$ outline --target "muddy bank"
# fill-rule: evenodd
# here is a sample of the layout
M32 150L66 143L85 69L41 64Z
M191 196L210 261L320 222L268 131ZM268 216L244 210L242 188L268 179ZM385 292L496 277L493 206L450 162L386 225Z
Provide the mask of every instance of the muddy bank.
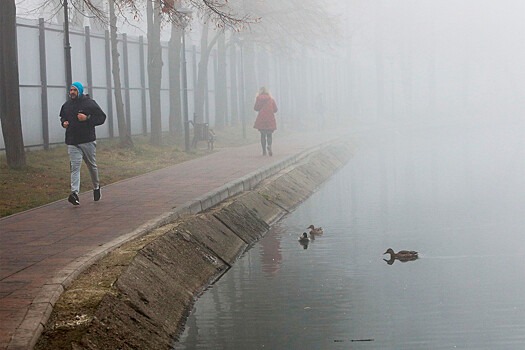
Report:
M177 219L119 247L97 262L79 276L59 298L35 348L40 349L172 349L173 340L180 331L196 297L211 283L225 273L241 254L261 238L269 230L269 225L283 216L307 198L339 168L351 158L351 146L345 143L332 143L301 159L295 164L266 179L252 190L224 200L204 212L192 215L188 214Z

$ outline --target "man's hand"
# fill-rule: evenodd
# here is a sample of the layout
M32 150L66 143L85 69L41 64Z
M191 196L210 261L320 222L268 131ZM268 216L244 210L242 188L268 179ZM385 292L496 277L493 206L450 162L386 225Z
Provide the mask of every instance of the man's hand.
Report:
M77 116L78 120L81 121L86 121L88 119L87 115L86 115L83 113L78 113Z
M63 128L67 128L69 124L69 122L68 121L64 121L62 124Z

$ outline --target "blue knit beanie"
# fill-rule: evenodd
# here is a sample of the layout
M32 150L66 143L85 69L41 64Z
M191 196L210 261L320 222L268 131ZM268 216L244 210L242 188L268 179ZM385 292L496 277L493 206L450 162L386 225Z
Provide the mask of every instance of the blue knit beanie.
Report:
M73 85L78 91L78 96L79 96L83 95L83 91L84 91L83 85L79 82L76 82L72 83L72 87Z

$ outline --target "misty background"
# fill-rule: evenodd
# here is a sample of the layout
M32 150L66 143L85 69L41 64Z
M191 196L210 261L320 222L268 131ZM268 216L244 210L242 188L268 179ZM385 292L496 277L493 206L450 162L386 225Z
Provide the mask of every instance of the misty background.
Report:
M254 114L252 110L253 99L259 86L268 85L280 108L279 118L292 128L318 128L320 94L327 128L338 128L344 125L414 126L443 124L460 126L466 123L520 123L524 102L522 84L524 72L518 68L525 58L525 50L523 41L525 4L517 0L495 1L452 1L408 0L392 2L384 0L364 1L269 1L233 1L229 3L234 13L248 15L259 20L237 31L226 28L225 41L243 40L244 53L236 49L236 64L229 55L224 65L239 64L240 55L244 55L244 103L227 94L226 123L242 120L242 114L250 129ZM197 116L215 126L217 107L212 100L222 89L215 85L213 73L221 64L216 56L208 61L206 99L193 105L192 67L188 57L190 117L197 111ZM58 1L49 1L41 8L42 0L18 0L17 17L33 19L43 17L48 25L61 25L64 17ZM204 19L195 13L187 30L187 50L202 51L203 33L209 29L208 44L218 29L210 23L204 28ZM147 34L144 14L135 18L128 13L119 15L118 34L126 33L131 40ZM73 7L71 17L73 30L89 25L95 30L104 30L104 25ZM25 53L23 30L19 29L19 58L21 67L35 65L35 55ZM29 129L35 114L27 104L37 102L29 97L22 105L23 129ZM161 39L166 45L170 38L170 24L162 25ZM228 91L242 86L228 74L226 78ZM50 120L54 117L63 100L51 101ZM163 102L163 130L168 130L166 98ZM163 87L167 87L168 74L163 74ZM20 80L23 86L25 70L21 69ZM54 47L55 55L62 55L60 47ZM73 66L73 77L81 75ZM59 128L58 123L50 123L51 128ZM73 56L79 47L72 46ZM27 145L39 143L28 140ZM237 68L237 80L241 72Z

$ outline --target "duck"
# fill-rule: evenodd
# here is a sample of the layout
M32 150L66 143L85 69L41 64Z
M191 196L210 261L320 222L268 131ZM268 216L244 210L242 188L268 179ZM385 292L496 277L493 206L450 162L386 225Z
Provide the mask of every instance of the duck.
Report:
M402 262L412 261L418 259L418 252L416 251L400 250L396 254L392 248L388 248L383 254L390 254L390 258L389 260L383 259L386 261L390 264L391 264L395 261L393 260L398 260Z
M321 227L317 227L317 229L314 225L310 225L307 229L310 229L310 234L313 235L318 235L323 234L323 228Z
M302 232L304 233L298 238L299 242L304 243L308 243L310 240L310 238L309 238L307 233L306 232Z

